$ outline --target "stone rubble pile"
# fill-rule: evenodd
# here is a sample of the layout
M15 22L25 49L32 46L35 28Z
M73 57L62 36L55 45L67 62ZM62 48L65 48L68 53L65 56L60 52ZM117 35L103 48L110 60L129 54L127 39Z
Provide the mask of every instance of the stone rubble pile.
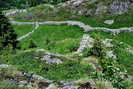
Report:
M95 41L95 39L94 39L87 34L86 34L84 35L83 36L83 37L80 43L80 45L78 49L75 53L82 53L85 49L89 48L90 49L91 47L92 49ZM105 49L106 47L106 56L107 58L111 58L116 59L116 55L113 50L113 47L114 47L112 43L113 40L111 39L102 39L101 42L102 40L102 44ZM111 48L112 50L110 50Z

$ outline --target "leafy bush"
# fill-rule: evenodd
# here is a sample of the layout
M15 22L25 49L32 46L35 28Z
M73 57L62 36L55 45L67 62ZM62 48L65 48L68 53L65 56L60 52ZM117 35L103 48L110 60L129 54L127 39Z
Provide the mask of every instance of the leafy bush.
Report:
M2 13L1 11L0 13L0 51L1 51L7 47L9 48L10 46L13 50L17 48L18 48L17 34L16 34L8 20L9 19L5 17Z
M37 46L31 39L29 43L29 48L36 48Z
M100 38L96 38L94 44L94 45L91 49L92 56L93 55L97 57L101 58L105 57L105 53L104 50L103 45Z

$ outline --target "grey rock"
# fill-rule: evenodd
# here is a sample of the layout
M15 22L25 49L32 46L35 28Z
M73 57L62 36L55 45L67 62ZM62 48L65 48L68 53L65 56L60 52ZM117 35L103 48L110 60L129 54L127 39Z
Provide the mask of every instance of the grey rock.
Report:
M109 11L111 12L109 13L116 14L122 14L128 12L129 1L127 0L124 1L120 0L114 0L110 7Z
M87 34L86 34L84 35L83 36L83 37L80 43L80 47L78 49L76 53L82 53L80 52L84 51L84 49L88 48L92 48L93 46L94 39L92 38Z
M61 59L57 58L56 56L50 55L46 55L42 57L41 56L40 60L44 61L49 64L61 64L62 63Z
M104 22L105 24L109 24L110 25L114 23L114 20L105 20Z
M0 68L7 68L11 66L7 64L0 64Z

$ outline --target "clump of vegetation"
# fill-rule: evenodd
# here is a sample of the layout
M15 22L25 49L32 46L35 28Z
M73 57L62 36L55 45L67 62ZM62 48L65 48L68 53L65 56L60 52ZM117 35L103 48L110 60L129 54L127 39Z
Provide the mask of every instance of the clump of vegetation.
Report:
M85 78L89 76L87 75L91 73L90 71L94 71L91 65L87 64L81 64L79 60L64 59L63 57L63 63L61 64L48 64L43 61L41 61L35 58L37 56L41 54L45 55L43 54L45 53L39 53L37 54L36 52L32 51L30 52L26 52L19 54L18 54L15 56L13 56L8 59L8 63L16 66L26 72L29 72L37 74L49 79L57 81L62 81L60 80L69 81L76 80L81 78Z
M102 58L106 55L105 54L104 50L103 45L100 38L96 38L94 44L93 48L91 49L92 55L96 56L97 57Z
M0 13L0 50L1 52L4 48L11 47L14 51L17 47L18 48L17 34L16 34L11 25L9 22L8 18L5 17L2 13L1 11Z
M31 39L29 43L29 48L36 48L37 46Z

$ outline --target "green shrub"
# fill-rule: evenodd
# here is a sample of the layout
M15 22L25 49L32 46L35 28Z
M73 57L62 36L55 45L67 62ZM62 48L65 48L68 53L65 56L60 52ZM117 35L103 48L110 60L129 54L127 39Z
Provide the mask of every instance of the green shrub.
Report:
M36 48L38 46L32 41L34 40L30 40L29 45L28 49L29 48Z
M14 49L18 48L17 34L16 34L11 25L9 22L8 18L5 17L2 13L1 11L0 13L0 51L4 50L4 48L9 47L7 48L11 47L14 51Z

